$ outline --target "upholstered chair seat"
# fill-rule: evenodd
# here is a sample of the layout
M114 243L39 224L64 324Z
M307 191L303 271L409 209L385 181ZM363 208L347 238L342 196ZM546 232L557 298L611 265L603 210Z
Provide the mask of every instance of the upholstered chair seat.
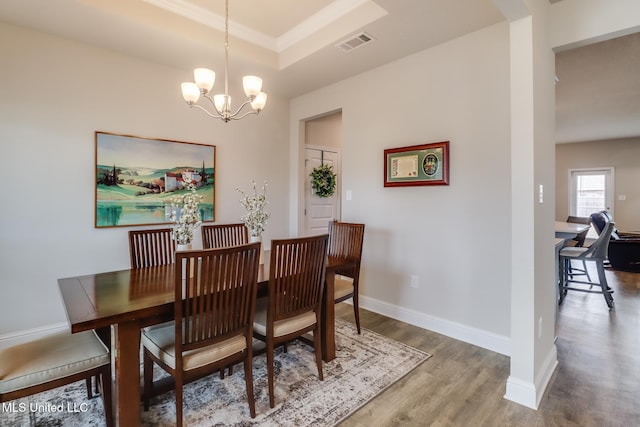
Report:
M5 402L38 393L85 379L90 393L90 379L95 376L99 378L102 386L106 422L109 427L113 424L111 397L111 375L110 354L107 348L92 330L73 334L66 332L57 333L35 340L0 350L0 402Z
M354 291L353 279L345 276L337 275L335 276L334 293L335 299L340 299L344 297L350 296Z
M278 337L288 335L297 331L311 327L316 323L316 313L311 309L310 311L295 316L290 318L284 319L274 322L274 337ZM256 305L256 311L254 321L254 332L263 336L267 336L267 325L268 297L263 298L258 298Z
M246 338L242 336L236 336L209 346L183 352L183 369L187 371L201 367L219 361L243 351L246 349ZM158 359L173 369L176 369L175 350L175 327L173 321L159 325L154 328L144 328L141 340L144 347L149 351Z

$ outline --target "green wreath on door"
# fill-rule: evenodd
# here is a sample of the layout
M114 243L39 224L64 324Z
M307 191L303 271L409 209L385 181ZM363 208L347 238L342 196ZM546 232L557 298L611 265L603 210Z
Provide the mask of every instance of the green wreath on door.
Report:
M310 175L311 179L311 186L315 193L319 197L326 198L331 196L335 193L336 181L336 174L332 171L332 167L327 164L321 164L321 165L313 169Z

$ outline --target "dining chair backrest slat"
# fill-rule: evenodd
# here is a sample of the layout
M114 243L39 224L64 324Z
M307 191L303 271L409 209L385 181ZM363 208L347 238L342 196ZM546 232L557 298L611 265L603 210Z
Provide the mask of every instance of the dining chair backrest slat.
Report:
M131 268L136 269L174 263L176 246L175 242L171 237L171 228L161 228L163 229L139 230L132 230L128 231Z
M243 223L235 223L231 224L222 224L206 225L201 227L203 247L204 249L225 247L241 245L248 243L248 231L246 227Z
M338 270L336 273L350 277L357 281L359 276L363 246L364 230L364 224L340 222L336 221L329 222L329 233L328 256L342 257L354 262L350 267Z
M257 288L260 242L245 245L225 248L178 252L176 256L175 301L184 300L184 305L177 304L174 315L176 325L176 354L216 343L240 335L251 337Z
M269 314L273 322L292 317L311 310L318 312L324 285L328 235L321 235L301 238L272 240L271 251L269 286Z

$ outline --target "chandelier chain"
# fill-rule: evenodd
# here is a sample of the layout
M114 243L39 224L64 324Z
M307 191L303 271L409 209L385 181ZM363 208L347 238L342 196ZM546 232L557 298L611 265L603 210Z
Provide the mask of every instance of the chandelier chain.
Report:
M229 16L229 0L224 0L226 1L225 6L225 95L228 100L228 67L229 37L229 30L228 26Z

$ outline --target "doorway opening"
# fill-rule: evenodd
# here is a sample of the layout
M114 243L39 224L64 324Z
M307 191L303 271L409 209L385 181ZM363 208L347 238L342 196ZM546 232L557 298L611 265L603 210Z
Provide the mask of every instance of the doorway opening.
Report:
M305 122L305 128L304 183L304 235L311 235L323 234L328 232L328 223L333 220L341 220L341 166L340 157L342 141L342 116L341 111L310 120ZM326 197L318 197L311 187L311 170L323 164L328 164L336 175L336 189L333 195Z

